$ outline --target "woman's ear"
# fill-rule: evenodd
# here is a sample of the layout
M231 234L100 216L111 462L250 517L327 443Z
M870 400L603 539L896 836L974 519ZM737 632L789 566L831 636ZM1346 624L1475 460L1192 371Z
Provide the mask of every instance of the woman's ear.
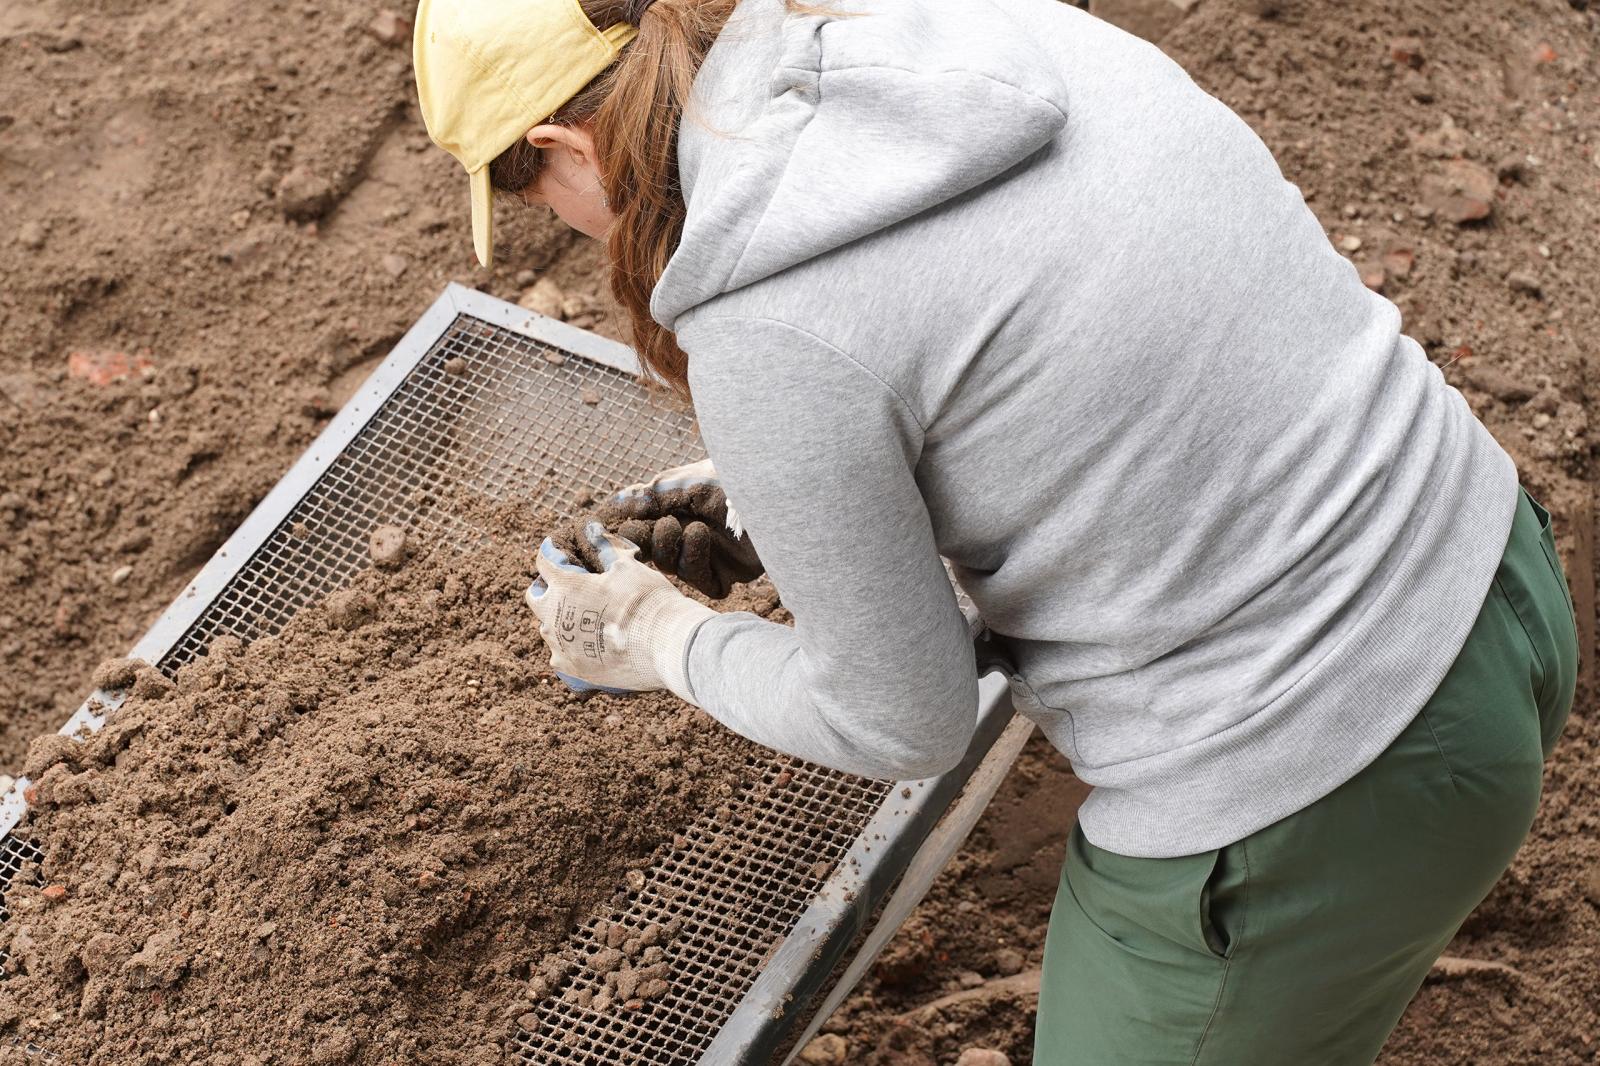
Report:
M547 123L531 128L525 135L526 141L534 147L544 150L555 148L565 148L579 166L584 165L596 158L593 137L586 128Z

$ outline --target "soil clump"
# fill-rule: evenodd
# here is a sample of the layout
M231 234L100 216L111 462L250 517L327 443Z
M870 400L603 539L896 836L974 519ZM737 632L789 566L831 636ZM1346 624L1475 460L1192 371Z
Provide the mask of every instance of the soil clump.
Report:
M44 846L42 867L23 871L4 901L12 916L0 929L9 978L0 983L0 1032L37 1042L72 1062L132 1064L203 1059L244 1063L500 1063L515 1024L559 977L553 953L575 923L617 895L672 835L740 789L761 752L670 695L579 697L553 678L534 618L521 600L539 530L533 523L520 535L463 554L409 537L414 555L396 570L365 570L351 587L304 611L279 635L244 646L227 636L170 681L152 668L112 663L98 678L133 690L102 731L83 742L50 735L34 741L26 760L34 804L21 831ZM615 1005L663 993L675 979L662 952L676 930L663 926L619 935Z

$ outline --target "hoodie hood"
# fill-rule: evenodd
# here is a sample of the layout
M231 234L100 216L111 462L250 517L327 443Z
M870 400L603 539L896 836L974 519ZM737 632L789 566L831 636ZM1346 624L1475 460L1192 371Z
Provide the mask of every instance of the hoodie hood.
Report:
M789 13L783 0L743 0L719 37L696 78L695 95L680 132L679 163L688 212L680 243L652 294L652 316L669 330L692 308L936 207L1003 174L1056 138L1066 124L1066 87L1047 55L1014 26L1003 6L990 0L858 0L825 16Z

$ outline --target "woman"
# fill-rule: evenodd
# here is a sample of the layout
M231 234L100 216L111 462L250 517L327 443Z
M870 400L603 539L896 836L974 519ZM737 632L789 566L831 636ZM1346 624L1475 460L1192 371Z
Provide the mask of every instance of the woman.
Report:
M975 657L940 556L948 558L1006 655L1016 701L1093 787L1072 835L1045 953L1036 1063L1370 1063L1435 958L1526 835L1575 683L1576 634L1545 511L1519 489L1514 465L1401 327L1398 309L1363 286L1250 129L1154 48L1053 0L860 0L825 8L730 0L422 0L417 19L416 76L430 134L469 169L477 252L489 262L491 188L546 206L609 248L614 286L646 366L692 401L714 467L679 471L630 495L634 517L711 518L652 557L694 570L713 592L766 566L796 620L793 629L694 603L598 524L587 531L595 574L546 541L529 599L564 677L616 690L668 688L757 742L860 775L906 778L939 773L959 760L974 728ZM715 536L722 488L754 541Z

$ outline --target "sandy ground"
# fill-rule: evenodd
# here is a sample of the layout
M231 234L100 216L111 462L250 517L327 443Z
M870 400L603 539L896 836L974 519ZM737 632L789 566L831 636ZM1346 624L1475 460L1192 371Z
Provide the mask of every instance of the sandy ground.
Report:
M533 211L505 219L502 262L487 276L473 267L456 164L428 145L412 102L406 45L384 39L376 3L228 5L216 0L52 0L0 7L0 599L0 756L17 766L31 736L60 724L85 693L94 664L128 648L449 279L513 299L541 280L562 291L554 307L577 322L615 333L599 293L596 252ZM1370 0L1205 0L1162 46L1260 132L1343 251L1404 311L1406 324L1517 460L1528 488L1554 509L1587 641L1594 629L1589 367L1600 347L1597 13L1565 0ZM1599 722L1587 684L1551 774L1536 836L1451 951L1512 968L1443 971L1425 986L1386 1054L1386 1062L1591 1063L1600 1037L1600 849L1596 829ZM1026 976L1037 960L1073 782L1054 756L1036 747L1018 768L1000 802L849 1008L831 1025L848 1062L941 1063L976 1045L1028 1062Z

